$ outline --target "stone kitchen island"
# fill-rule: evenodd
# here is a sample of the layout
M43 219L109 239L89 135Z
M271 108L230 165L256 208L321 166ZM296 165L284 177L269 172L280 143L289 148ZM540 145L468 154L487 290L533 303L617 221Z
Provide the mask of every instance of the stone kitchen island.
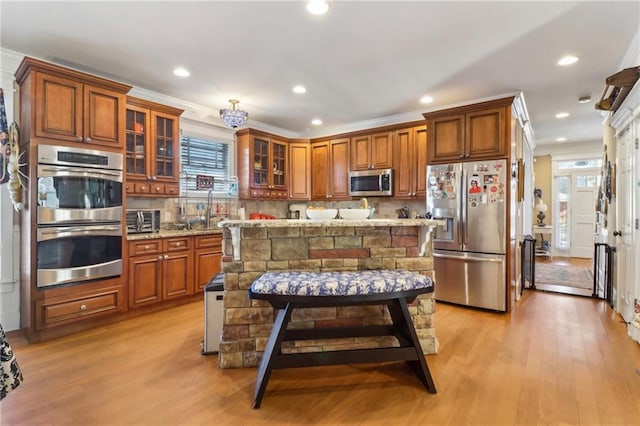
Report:
M224 326L219 351L219 367L224 368L254 367L258 365L270 333L274 318L274 309L265 301L248 299L248 289L253 281L266 271L313 271L318 272L387 269L401 269L428 275L434 280L431 234L442 221L425 219L308 220L228 220L218 224L223 230L224 311ZM302 328L389 324L391 320L386 307L381 305L300 309L293 312L291 327ZM419 296L409 308L424 354L437 353L438 344L432 319L434 306L433 292ZM369 337L317 341L291 342L285 350L294 352L330 351L340 349L367 348L397 344L394 337Z

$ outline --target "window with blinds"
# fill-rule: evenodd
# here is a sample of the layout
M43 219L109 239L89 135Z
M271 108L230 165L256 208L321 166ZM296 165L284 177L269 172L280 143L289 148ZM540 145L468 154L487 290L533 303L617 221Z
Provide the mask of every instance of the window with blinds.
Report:
M227 143L206 140L193 137L182 137L180 146L181 152L181 193L192 192L200 192L207 193L209 189L197 189L197 175L214 176L214 192L227 192L227 187L229 179L229 144Z

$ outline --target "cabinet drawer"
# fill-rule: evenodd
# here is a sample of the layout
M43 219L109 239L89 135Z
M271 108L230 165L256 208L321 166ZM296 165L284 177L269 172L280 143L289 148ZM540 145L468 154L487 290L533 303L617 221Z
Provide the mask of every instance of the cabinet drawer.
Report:
M129 256L136 256L154 254L160 253L162 249L161 244L163 240L157 239L152 240L136 241L129 243Z
M165 184L164 187L164 193L167 195L178 195L179 193L179 186L176 184Z
M170 252L181 251L190 249L192 239L189 237L179 237L177 238L168 238L164 240L164 252Z
M160 195L164 195L165 191L165 186L166 185L162 184L155 183L150 185L151 191L149 191L153 194Z
M195 249L208 248L216 248L222 250L222 235L206 235L204 236L199 236L195 237Z
M36 325L39 328L45 328L60 325L85 318L89 316L97 316L115 312L119 310L119 298L120 288L114 288L95 295L56 303L46 304L42 302L37 302L37 310L40 317Z
M138 194L146 194L151 192L151 185L147 183L134 183L134 192Z

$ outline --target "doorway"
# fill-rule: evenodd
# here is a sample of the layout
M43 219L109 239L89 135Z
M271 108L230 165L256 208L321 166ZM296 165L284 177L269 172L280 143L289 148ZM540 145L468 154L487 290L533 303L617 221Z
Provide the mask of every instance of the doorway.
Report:
M593 293L593 261L596 218L596 204L601 175L601 159L563 159L553 161L552 195L551 200L552 222L552 257L536 257L535 274L536 289L574 295L591 297Z

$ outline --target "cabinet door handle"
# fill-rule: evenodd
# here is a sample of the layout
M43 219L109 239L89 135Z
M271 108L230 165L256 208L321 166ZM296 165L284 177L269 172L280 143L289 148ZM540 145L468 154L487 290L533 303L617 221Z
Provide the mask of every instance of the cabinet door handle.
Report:
M92 141L93 140L89 137L87 138L85 138L85 142L87 143L91 143Z
M615 236L620 236L622 235L622 231L614 231L613 234Z

